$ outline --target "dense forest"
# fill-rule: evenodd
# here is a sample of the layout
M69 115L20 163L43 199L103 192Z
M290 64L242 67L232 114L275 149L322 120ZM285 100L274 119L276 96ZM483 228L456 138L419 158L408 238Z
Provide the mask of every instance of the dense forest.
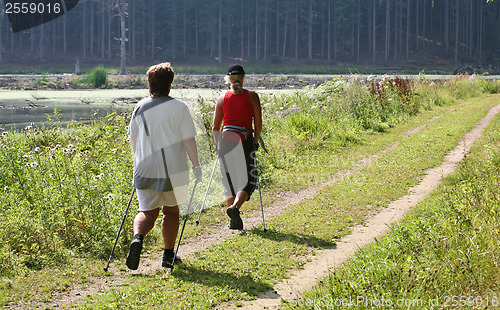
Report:
M12 33L4 8L0 5L0 63L74 63L76 58L91 62L107 64L116 63L123 59L122 65L166 60L204 63L211 61L216 63L236 60L276 63L286 62L347 63L400 65L425 62L430 63L500 65L500 1L472 0L257 0L249 1L207 0L80 0L76 7L60 18L23 32Z

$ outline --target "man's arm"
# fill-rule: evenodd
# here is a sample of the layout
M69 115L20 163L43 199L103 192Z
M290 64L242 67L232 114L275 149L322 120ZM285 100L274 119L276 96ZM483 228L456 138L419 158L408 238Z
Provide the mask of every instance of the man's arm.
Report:
M132 148L132 152L135 156L136 149L136 145L137 139L133 137L129 136L130 140L131 150Z
M196 144L195 139L196 138L192 137L181 141L183 144L187 152L188 156L190 160L193 165L193 172L195 176L197 182L201 182L202 175L201 168L199 162L197 148Z

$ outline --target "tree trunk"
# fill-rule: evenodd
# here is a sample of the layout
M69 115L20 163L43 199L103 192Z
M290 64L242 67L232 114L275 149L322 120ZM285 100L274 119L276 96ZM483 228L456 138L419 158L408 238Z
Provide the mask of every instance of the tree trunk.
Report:
M94 1L92 0L90 0L90 54L92 58L94 55L94 13Z
M407 18L406 31L406 56L407 62L409 59L409 42L410 24L410 0L407 0L407 13L406 20Z
M155 44L156 44L155 40L156 34L155 36L156 22L155 16L156 10L155 5L156 1L152 1L152 6L151 10L152 14L151 19L151 27L150 25L151 33L151 59L154 60L155 60L155 48L156 48Z
M359 65L360 59L360 7L361 5L360 0L358 0L357 5L357 61L356 61Z
M298 44L299 39L298 30L299 17L298 12L298 7L299 5L297 1L296 5L295 20L295 60L297 63L298 59L298 48L299 42Z
M199 16L198 11L199 13L198 6L198 1L196 1L195 6L195 54L198 55L199 55Z
M171 45L170 43L171 53L172 57L175 58L176 57L177 49L177 44L176 35L178 31L177 30L177 25L176 18L177 12L176 1L172 1L171 5L171 9L172 13L170 16L169 20L171 21L170 25L171 31Z
M222 0L219 0L219 8L218 12L219 14L218 23L218 62L219 64L222 63Z
M423 17L422 34L423 39L422 42L422 48L425 49L425 45L426 31L426 16L427 18L426 9L426 0L423 0Z
M247 10L247 54L249 58L251 55L251 32L250 7L250 2L247 2L248 5Z
M351 16L350 20L351 36L351 47L350 56L349 58L351 63L354 62L354 58L355 42L356 42L355 37L355 29L354 25L355 11L354 12L355 8L354 6L351 6Z
M183 58L185 59L187 55L187 43L186 45L187 39L187 18L186 13L187 9L184 5L182 8L183 12L183 40L182 38L183 44Z
M67 54L67 18L66 20L67 15L66 13L63 17L63 56L66 56Z
M268 13L267 6L268 0L265 0L264 3L264 31L263 29L264 35L264 51L263 60L266 61L267 61L267 39L268 41L267 32L268 23L267 18L267 11Z
M372 62L375 63L376 63L376 6L377 0L373 0L373 21L372 19L373 25L372 29L373 33L373 36L372 41L373 39L372 47L373 51L372 49L373 56L372 54Z
M469 18L469 56L471 59L473 54L474 38L473 30L474 22L474 15L473 4L472 0L469 0L470 9Z
M44 24L41 24L39 27L40 34L39 41L39 62L43 62L44 60L44 43L45 29Z
M120 73L121 75L125 75L126 71L125 69L126 59L126 20L125 22L126 14L126 0L117 0L117 8L120 19L121 38L120 47L121 52Z
M480 25L479 30L479 62L482 62L482 51L483 33L483 26L484 28L483 19L483 6L484 6L483 2L480 2L479 5L480 6L479 9L480 10L479 15L479 21Z
M255 19L255 60L258 60L259 58L259 0L256 0L255 3L255 15L254 13Z
M82 38L83 40L83 58L86 58L87 56L87 29L86 21L87 17L86 13L87 9L86 10L87 5L87 1L85 0L82 2L84 3L83 10L82 30L83 34Z
M334 0L333 22L333 27L334 31L333 38L334 60L336 63L338 60L337 55L338 57L337 51L338 51L337 47L338 37L337 29L339 24L338 21L338 2Z
M56 22L51 24L52 32L52 55L53 57L56 53L56 49L57 39L58 38L57 33L57 26L59 25L59 21Z
M115 1L113 0L108 0L108 56L108 60L111 59L112 53L112 47L111 40L112 34L111 36L112 18L113 18L112 11L112 1Z
M394 25L394 61L398 60L397 59L397 57L398 49L397 51L398 46L398 42L399 26L400 10L399 12L400 6L400 2L398 1L396 1L395 8L395 16L396 14Z
M282 62L284 62L285 61L286 53L287 33L288 27L289 9L289 6L290 0L287 0L286 10L285 15L284 36L283 41Z
M327 32L327 59L329 64L331 61L331 0L329 0L328 3L328 19L327 23L328 27Z
M309 0L308 7L308 58L311 62L312 58L312 24L313 14L312 10L313 6L312 4L312 0Z
M2 41L2 37L3 27L2 27L4 20L3 16L4 16L1 12L0 15L0 64L3 63L2 46L3 46Z
M276 56L279 56L280 52L279 45L280 47L280 20L279 16L280 10L280 1L278 0L276 0L276 27L275 25L276 31Z
M243 19L244 13L244 5L245 1L243 0L240 2L241 14L241 20L240 18L241 23L240 40L240 58L244 59L244 23Z
M449 0L445 0L445 4L444 21L445 25L444 26L444 36L446 51L447 55L449 52Z
M129 45L130 50L129 55L131 55L132 60L136 60L136 27L137 29L136 22L136 4L137 0L133 0L135 1L132 1L132 11L129 30L129 35L131 39Z
M101 5L101 59L104 60L105 56L105 0L102 0Z
M386 15L385 43L385 63L389 62L388 61L390 50L390 0L386 0Z
M416 43L416 51L419 51L419 0L415 0L416 2L416 14L415 25Z
M455 63L458 63L458 51L459 43L458 45L459 37L459 4L460 0L456 0L455 15L455 55L454 57Z

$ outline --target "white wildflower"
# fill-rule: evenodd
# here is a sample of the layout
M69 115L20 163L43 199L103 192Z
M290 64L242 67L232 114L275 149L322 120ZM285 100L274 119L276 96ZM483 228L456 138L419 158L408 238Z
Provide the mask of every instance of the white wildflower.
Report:
M103 197L103 199L107 200L111 200L115 198L114 197L115 195L111 193L109 193L109 194Z

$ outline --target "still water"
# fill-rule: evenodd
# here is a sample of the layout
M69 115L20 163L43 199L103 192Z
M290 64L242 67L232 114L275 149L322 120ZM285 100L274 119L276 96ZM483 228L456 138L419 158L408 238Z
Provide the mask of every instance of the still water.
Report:
M124 112L131 111L139 100L149 95L148 89L136 89L130 90L122 89L104 90L70 90L66 91L48 90L31 90L27 91L13 90L0 90L0 127L6 130L15 129L21 129L29 125L40 126L47 122L49 116L53 118L56 106L62 122L74 121L85 122L115 112ZM226 89L199 89L172 89L170 96L183 100L193 108L201 99L207 104L215 104L216 100ZM262 96L286 92L291 92L289 90L255 89Z
M53 117L56 106L60 115L60 120L64 122L71 121L87 121L100 116L104 116L112 112L120 112L129 111L133 109L137 101L148 95L148 89L131 90L114 89L110 90L79 90L61 91L39 90L22 91L18 90L0 90L0 128L8 129L20 129L32 124L40 126L47 122L49 116ZM214 101L221 92L203 89L192 90L182 89L172 90L171 96L182 99L190 105L196 104L198 98Z

